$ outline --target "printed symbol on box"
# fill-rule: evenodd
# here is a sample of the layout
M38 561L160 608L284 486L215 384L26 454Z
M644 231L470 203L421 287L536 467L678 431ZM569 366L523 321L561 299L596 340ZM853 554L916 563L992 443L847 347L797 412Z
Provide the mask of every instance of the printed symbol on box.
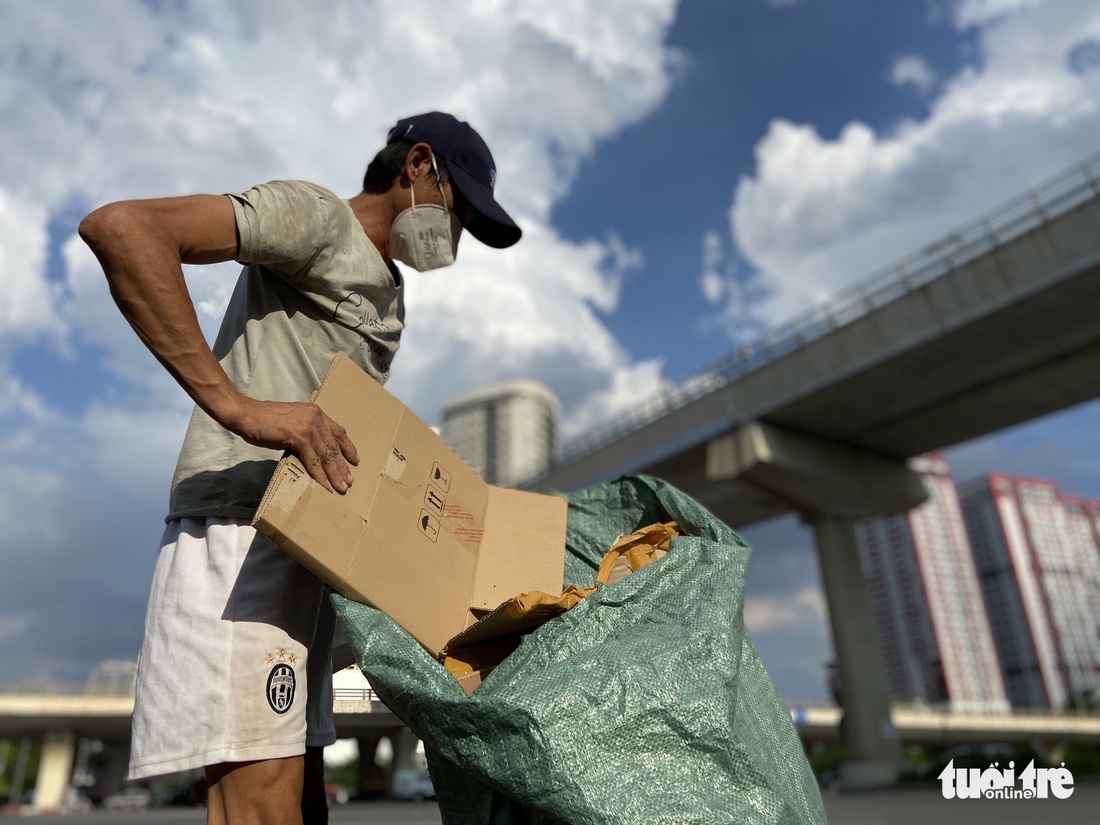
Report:
M424 502L430 509L438 515L442 516L444 511L445 502L445 498L440 490L430 484L427 487Z
M439 530L439 522L433 515L426 510L422 510L418 522L418 526L421 532L425 534L431 541L436 542L438 538Z
M431 476L431 480L435 483L445 492L449 492L450 477L449 473L441 467L438 463L434 463Z

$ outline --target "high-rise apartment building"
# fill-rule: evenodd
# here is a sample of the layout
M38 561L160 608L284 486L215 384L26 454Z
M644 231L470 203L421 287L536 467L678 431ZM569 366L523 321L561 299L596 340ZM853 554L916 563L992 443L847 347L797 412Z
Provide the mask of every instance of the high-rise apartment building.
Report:
M1100 548L1100 499L1092 499L1083 501L1082 506L1085 516L1092 528L1094 540L1098 548Z
M479 389L451 399L444 404L441 435L451 448L489 483L505 487L516 486L541 474L559 457L559 434L560 406L556 397L545 386L529 380L515 380Z
M1053 481L992 474L961 487L960 496L1010 697L1014 705L1057 709L1095 701L1100 695L1100 556L1093 503L1062 495Z
M1010 707L957 494L948 462L939 455L911 459L909 467L920 474L929 499L906 514L864 520L857 525L857 537L872 599L872 606L886 664L889 687L894 695L938 704L947 703L953 710L997 712L1009 711Z

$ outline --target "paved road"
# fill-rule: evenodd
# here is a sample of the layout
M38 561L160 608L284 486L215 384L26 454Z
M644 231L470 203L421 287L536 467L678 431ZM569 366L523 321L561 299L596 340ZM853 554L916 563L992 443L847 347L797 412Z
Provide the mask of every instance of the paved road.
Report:
M1068 800L945 800L937 787L858 793L825 793L829 825L1033 825L1037 823L1056 823L1060 825L1096 825L1100 808L1100 782L1078 782L1073 795ZM333 807L330 818L332 825L440 825L441 821L437 806L433 802L413 803L371 802ZM113 813L98 811L85 815L51 818L56 822L72 825L203 825L206 811L197 809L162 809L139 813Z
M945 800L938 786L858 793L841 793L827 792L824 796L829 825L1035 825L1040 822L1061 825L1095 825L1100 819L1100 783L1078 781L1072 796L1065 800L1050 798L1043 800Z
M330 811L330 821L331 825L432 825L440 825L441 820L437 805L433 802L371 802L367 803L354 803L333 807ZM9 820L13 825L17 822L49 821L63 825L203 825L205 821L205 808L165 808L136 812L112 812L96 809L87 814L58 816L45 818L17 818L0 816L0 821Z

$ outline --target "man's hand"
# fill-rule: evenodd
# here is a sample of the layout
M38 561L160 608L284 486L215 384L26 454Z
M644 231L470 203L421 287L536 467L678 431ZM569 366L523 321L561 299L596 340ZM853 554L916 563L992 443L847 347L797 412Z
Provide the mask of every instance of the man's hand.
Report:
M347 492L354 480L348 464L358 465L359 456L345 429L313 403L261 401L240 396L240 407L229 420L219 422L253 445L276 449L288 449L299 457L312 478L330 491Z

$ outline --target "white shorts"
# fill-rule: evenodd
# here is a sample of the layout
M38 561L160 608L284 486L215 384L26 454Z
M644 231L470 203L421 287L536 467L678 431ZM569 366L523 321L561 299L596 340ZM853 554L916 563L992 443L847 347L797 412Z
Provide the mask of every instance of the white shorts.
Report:
M336 741L332 715L332 642L336 620L320 580L242 519L182 519L168 523L154 575L138 669L129 774L130 780L228 762L281 758L303 754L306 747L324 746Z

